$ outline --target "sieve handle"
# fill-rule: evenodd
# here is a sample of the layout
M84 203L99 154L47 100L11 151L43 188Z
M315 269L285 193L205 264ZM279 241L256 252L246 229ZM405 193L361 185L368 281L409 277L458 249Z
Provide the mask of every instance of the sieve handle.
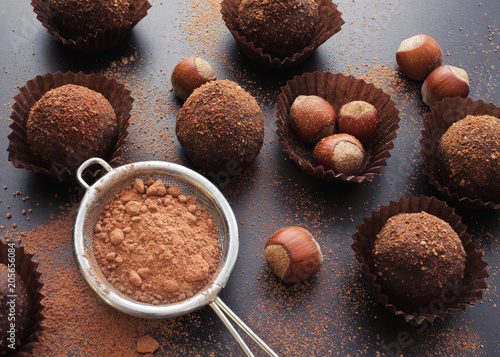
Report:
M214 302L210 304L210 305L222 321L239 344L248 357L253 357L253 354L245 343L227 318L228 315L240 328L244 330L247 335L251 338L270 356L275 357L279 357L274 351L251 330L221 299L218 296Z
M77 182L81 185L80 186L86 190L88 190L90 186L85 182L82 176L83 172L90 166L95 164L99 164L100 165L106 170L109 172L113 170L111 166L104 160L96 157L97 158L91 158L82 163L77 170L76 175Z

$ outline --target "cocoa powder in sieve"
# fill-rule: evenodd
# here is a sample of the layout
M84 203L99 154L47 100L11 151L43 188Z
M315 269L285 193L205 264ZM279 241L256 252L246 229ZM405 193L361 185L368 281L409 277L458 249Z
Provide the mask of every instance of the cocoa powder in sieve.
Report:
M173 303L190 298L206 286L217 268L221 249L218 239L218 230L211 215L191 196L184 196L178 186L167 186L160 180L155 181L136 179L132 186L125 188L116 195L113 202L106 205L95 227L93 244L97 261L104 275L114 287L124 294L138 301L156 305Z

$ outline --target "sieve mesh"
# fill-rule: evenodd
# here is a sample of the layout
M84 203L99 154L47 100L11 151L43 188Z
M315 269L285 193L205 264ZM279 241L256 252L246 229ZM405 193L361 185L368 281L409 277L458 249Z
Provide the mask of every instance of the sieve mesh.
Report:
M217 188L202 176L182 166L163 162L145 162L123 166L110 172L88 189L82 201L76 218L73 232L75 253L81 271L87 282L97 294L109 304L123 311L133 315L145 317L174 317L191 311L214 300L218 292L225 284L235 263L238 246L237 228L234 215L224 198ZM107 281L96 261L93 250L93 242L94 228L107 204L111 203L123 188L131 186L136 178L142 178L145 182L148 178L159 179L168 186L177 186L181 188L182 194L194 196L198 202L212 217L218 229L218 240L222 248L217 269L210 282L206 287L189 299L168 305L154 305L137 301L122 293Z

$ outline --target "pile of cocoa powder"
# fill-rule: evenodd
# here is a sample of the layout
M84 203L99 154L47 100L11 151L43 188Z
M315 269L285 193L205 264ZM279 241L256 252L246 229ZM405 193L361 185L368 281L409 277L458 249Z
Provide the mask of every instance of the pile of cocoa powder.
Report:
M174 303L191 297L204 288L209 282L217 268L221 249L218 239L218 230L211 215L197 202L195 197L183 195L179 186L167 186L159 179L155 181L150 178L145 182L137 177L132 185L123 188L105 208L95 226L93 243L96 259L103 273L110 283L122 293L133 299L155 305Z

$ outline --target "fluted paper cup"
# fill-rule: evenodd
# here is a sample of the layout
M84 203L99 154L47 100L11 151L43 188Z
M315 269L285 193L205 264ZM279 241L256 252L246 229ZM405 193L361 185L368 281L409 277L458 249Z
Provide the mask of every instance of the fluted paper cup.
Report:
M63 73L58 72L54 74L48 73L42 76L38 76L28 82L19 90L19 94L14 99L11 117L12 122L10 126L12 133L8 135L9 143L9 159L16 168L22 168L53 177L63 181L74 181L76 170L79 165L69 165L60 162L42 163L31 150L27 142L26 125L31 108L45 93L52 89L68 84L73 84L83 86L100 93L108 100L115 111L117 126L114 138L108 145L108 153L102 158L106 160L113 166L120 166L123 149L128 132L129 122L133 99L125 86L104 76L100 76L93 74L75 73L71 72ZM89 179L98 175L100 171L87 171L84 176Z
M110 23L99 29L94 33L90 33L85 36L71 38L60 31L53 19L54 14L49 7L49 0L32 0L33 9L37 16L37 18L53 37L57 41L74 50L82 52L98 52L106 50L113 47L123 40L123 39L133 28L137 23L147 15L147 11L152 5L146 0L138 0L134 6L131 18L121 22Z
M333 74L329 72L311 72L298 76L286 83L278 97L277 106L277 133L284 152L304 171L310 175L320 179L331 181L346 181L359 182L372 181L375 176L381 174L381 168L387 165L386 160L391 156L389 152L394 146L393 142L397 136L396 132L399 127L399 112L391 97L375 86L363 80L341 74ZM374 105L378 112L379 122L375 135L371 140L363 145L365 150L365 160L361 169L355 176L350 176L331 170L325 170L322 166L315 163L313 158L314 144L305 143L296 138L290 124L290 109L293 102L300 95L315 95L321 97L330 103L337 114L342 105L352 101L359 100L365 101Z
M302 51L285 58L280 58L263 52L262 48L256 47L254 42L248 40L238 27L238 10L241 0L223 0L221 4L221 9L222 17L226 25L243 54L254 61L264 66L275 68L284 68L291 67L300 63L307 59L317 48L331 37L341 30L344 21L341 16L343 14L337 10L337 5L330 0L317 0L319 18L314 35L309 45L305 47Z
M486 103L481 100L466 98L446 98L431 108L430 112L426 114L426 120L422 131L421 150L423 172L428 178L431 185L435 187L444 198L451 203L470 208L500 209L500 202L490 201L475 197L469 197L459 194L448 187L441 179L438 173L436 163L436 150L439 144L441 137L452 124L464 118L469 115L489 115L500 118L500 108L491 103Z
M397 202L392 202L387 206L380 206L379 211L373 211L370 217L364 218L362 224L357 226L357 231L353 236L354 242L351 246L355 252L356 259L360 262L369 288L376 300L384 307L396 315L404 318L406 322L421 324L425 321L432 323L437 319L442 320L447 316L453 316L458 312L464 312L467 306L474 306L476 301L482 298L483 290L487 288L486 281L487 273L486 268L487 264L482 258L482 253L476 249L476 245L472 242L471 237L466 231L466 227L461 221L461 217L455 214L453 209L447 206L445 202L432 197L421 196L417 197L412 196L407 199L402 199ZM372 255L373 246L378 234L389 218L401 213L418 213L423 211L436 216L449 224L459 237L466 253L466 259L464 276L452 293L446 295L446 299L435 299L427 306L422 306L417 309L397 305L385 290L376 273Z

